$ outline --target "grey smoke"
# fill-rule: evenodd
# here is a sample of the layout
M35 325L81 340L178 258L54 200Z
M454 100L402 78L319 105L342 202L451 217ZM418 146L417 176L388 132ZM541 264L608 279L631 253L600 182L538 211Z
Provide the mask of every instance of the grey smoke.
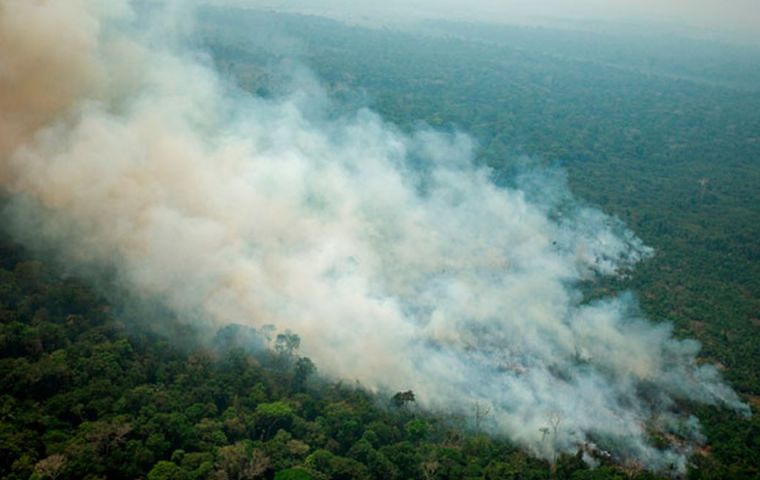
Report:
M467 135L421 130L407 136L367 109L334 119L328 115L330 101L315 79L302 71L289 94L271 100L249 96L222 81L202 54L180 48L186 25L179 21L168 40L164 30L147 26L127 1L30 2L23 0L0 0L0 88L2 183L15 199L11 207L17 235L33 244L54 244L73 264L114 266L130 290L162 299L179 317L220 326L236 323L293 330L303 336L303 350L331 377L357 379L371 389L413 389L423 406L446 411L470 412L474 403L491 407L492 427L545 459L596 441L621 459L663 469L672 463L682 470L691 447L701 441L698 422L679 413L677 402L692 401L750 412L712 366L697 362L698 342L674 339L669 324L654 324L640 315L633 295L622 295L584 304L578 283L599 276L619 275L654 253L617 220L574 201L563 182L536 173L522 178L519 188L500 188L491 183L489 170L472 166L474 144ZM681 435L683 444L664 451L650 445L646 429L652 426Z

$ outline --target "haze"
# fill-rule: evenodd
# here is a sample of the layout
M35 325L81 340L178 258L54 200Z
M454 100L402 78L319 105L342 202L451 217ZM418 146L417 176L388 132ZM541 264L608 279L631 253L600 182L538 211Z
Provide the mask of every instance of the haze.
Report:
M147 0L43 2L0 0L0 189L9 197L2 218L16 241L40 253L53 252L70 271L96 279L104 271L118 287L208 334L237 324L255 332L295 332L303 338L302 350L330 381L357 381L374 393L414 391L418 405L434 412L465 414L475 405L489 410L489 429L545 461L601 448L618 463L683 474L706 440L698 420L683 405L698 404L723 408L747 419L751 408L721 376L722 366L702 358L699 343L641 309L635 293L621 290L636 267L669 255L612 214L624 214L646 232L674 232L687 214L721 209L713 218L738 217L760 203L747 192L734 209L718 202L753 178L746 175L729 185L711 169L720 162L744 173L732 160L757 157L758 70L753 48L707 47L708 42L646 42L646 36L617 37L537 28L514 28L530 35L492 36L480 24L449 25L442 36L359 28L320 18L260 11L206 8L196 11L179 1L166 8L144 8ZM480 1L475 7L459 1L405 3L393 0L373 8L336 1L269 2L270 8L352 18L360 22L427 18L524 21L543 16L561 20L622 19L635 31L638 19L669 18L682 26L706 20L718 3L646 7L588 1L581 4ZM587 192L602 187L617 191L599 171L617 161L626 195L640 200L609 212L577 198L561 166L542 167L541 155L585 168ZM661 166L688 165L687 189L670 188L677 200L658 201ZM726 8L709 25L729 31L752 18ZM703 217L668 237L690 237L710 223ZM374 102L353 107L352 99L374 83ZM677 276L666 292L677 296L684 272L676 263ZM451 38L456 30L482 35L487 41ZM649 203L674 215L645 217ZM678 439L662 445L651 437L653 430ZM751 247L731 249L734 256L755 254ZM528 152L513 161L509 144ZM708 245L730 244L728 239L710 237ZM723 295L711 285L698 295ZM743 227L744 238L758 238L750 227ZM685 320L702 319L696 306ZM239 2L252 7L266 7L268 2ZM686 243L684 257L700 251Z
M483 20L491 22L518 23L531 23L555 21L611 22L633 24L652 24L680 31L687 29L691 35L706 35L757 43L760 39L757 27L760 23L760 3L750 0L672 0L668 1L646 0L620 0L616 1L590 0L571 1L563 0L542 0L538 2L522 0L416 0L412 1L392 0L379 3L365 1L331 0L208 0L207 3L270 9L281 11L292 11L364 21L371 20L394 21L421 18L442 18L473 21Z

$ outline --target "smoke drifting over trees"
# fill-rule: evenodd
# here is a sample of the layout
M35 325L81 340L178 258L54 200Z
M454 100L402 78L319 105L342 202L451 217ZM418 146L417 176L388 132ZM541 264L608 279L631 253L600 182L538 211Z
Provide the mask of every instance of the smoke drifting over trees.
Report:
M149 26L127 1L0 1L0 150L3 186L14 197L7 213L19 238L34 246L53 246L74 265L114 267L124 285L135 292L160 298L182 319L222 326L234 322L293 330L303 339L302 350L332 377L358 379L370 388L413 389L418 402L433 409L464 410L476 403L489 411L493 427L546 459L596 441L617 456L653 467L683 466L688 449L701 440L697 422L678 413L680 400L718 404L749 413L712 366L697 364L698 343L673 339L668 324L654 324L639 315L632 295L584 303L578 284L597 275L618 275L653 253L624 226L601 212L578 204L555 175L528 174L516 182L521 188L495 187L487 170L473 166L473 143L467 135L421 130L407 136L366 109L338 117L329 115L330 100L310 73L295 68L287 94L268 99L249 96L218 77L204 54L181 47L190 34L179 21L171 33ZM683 450L660 451L648 443L649 425L683 436ZM164 19L190 14L172 8Z

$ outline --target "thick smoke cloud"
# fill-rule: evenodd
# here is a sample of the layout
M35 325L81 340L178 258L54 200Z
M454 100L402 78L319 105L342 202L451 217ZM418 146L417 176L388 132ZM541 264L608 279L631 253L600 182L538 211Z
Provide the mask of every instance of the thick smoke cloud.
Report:
M337 119L327 115L330 100L306 71L298 73L290 94L274 99L251 98L219 79L203 55L176 48L185 24L179 22L168 40L146 27L127 2L0 0L0 110L2 121L2 182L13 198L9 211L19 237L34 245L55 245L72 264L113 266L132 291L159 298L181 317L220 326L235 323L291 329L304 337L304 349L327 375L358 380L372 388L413 389L426 407L469 412L475 402L490 407L493 427L544 458L596 441L622 459L658 468L673 464L682 467L691 444L701 441L697 422L677 413L681 400L723 405L749 413L712 366L697 363L698 343L673 339L669 325L651 323L639 315L632 297L624 295L584 304L577 284L595 275L617 275L653 253L618 221L575 203L562 183L541 175L525 175L519 188L497 188L487 170L472 166L473 143L466 135L447 135L425 130L406 136L365 109ZM663 452L650 445L646 431L652 426L684 437L683 445Z

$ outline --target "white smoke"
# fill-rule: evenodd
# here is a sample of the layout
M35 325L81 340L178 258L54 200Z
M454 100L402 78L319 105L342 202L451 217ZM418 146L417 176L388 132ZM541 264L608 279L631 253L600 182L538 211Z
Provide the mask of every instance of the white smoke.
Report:
M161 299L180 316L220 325L235 323L291 329L304 337L304 350L327 375L358 380L372 388L413 389L424 406L467 412L475 402L489 406L495 428L544 458L596 441L621 458L659 468L672 464L682 468L690 445L700 439L697 423L678 414L678 401L726 405L743 413L749 412L712 366L697 364L698 343L673 339L669 325L650 323L638 314L633 298L625 295L585 304L577 284L596 275L617 275L652 253L614 218L574 203L563 184L525 179L532 196L517 188L497 188L486 170L472 166L473 142L465 135L447 135L426 130L406 136L368 110L330 119L329 100L316 81L303 73L289 95L270 100L248 96L222 81L202 55L176 47L184 25L177 22L168 41L151 28L137 28L143 19L126 2L0 0L0 90L2 182L15 199L10 208L18 235L32 243L54 244L72 263L113 266L131 290ZM653 426L683 436L685 445L662 451L649 444L647 430Z

